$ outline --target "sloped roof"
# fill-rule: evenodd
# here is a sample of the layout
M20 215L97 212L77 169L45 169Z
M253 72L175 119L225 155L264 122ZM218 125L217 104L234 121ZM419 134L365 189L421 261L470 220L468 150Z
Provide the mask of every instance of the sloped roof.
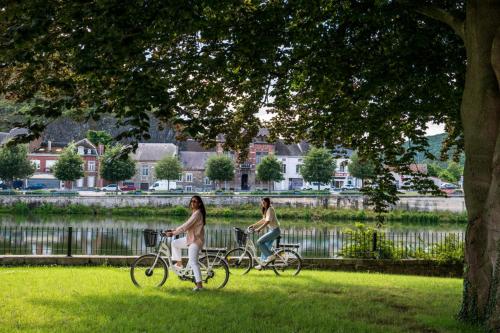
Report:
M353 155L354 151L354 150L346 148L339 146L337 146L333 151L334 157L339 158L349 158Z
M24 135L29 133L27 129L23 128L12 128L8 133L6 132L0 132L0 144L4 143L9 139L16 136L20 135Z
M167 156L173 156L177 155L177 146L173 144L169 143L139 143L136 152L132 155L132 159L138 161L158 161Z
M205 170L206 161L212 156L217 154L214 152L194 152L182 151L180 154L181 161L185 170Z
M69 144L66 142L55 142L51 141L50 147L50 151L49 148L48 141L43 141L45 142L40 143L39 147L35 148L32 153L37 154L58 154L62 153L63 149Z
M269 130L266 128L260 128L258 132L254 138L253 137L253 142L258 143L269 143L268 139L267 139L269 135ZM216 138L217 141L220 142L225 142L225 134L218 134ZM240 130L243 132L243 129Z
M278 140L275 144L275 154L278 156L302 156L306 154L309 149L309 145L306 141L302 141L299 143L290 144L286 144L283 140Z
M214 152L217 150L214 148L210 148L208 149L204 147L197 141L192 139L188 139L188 140L180 142L179 143L179 151L181 152L185 151L190 152Z
M91 143L88 139L85 138L76 142L75 143L76 146L83 146L83 147L92 149L96 149L96 146Z
M412 164L409 166L411 171L414 172L418 173L427 174L428 173L427 164Z

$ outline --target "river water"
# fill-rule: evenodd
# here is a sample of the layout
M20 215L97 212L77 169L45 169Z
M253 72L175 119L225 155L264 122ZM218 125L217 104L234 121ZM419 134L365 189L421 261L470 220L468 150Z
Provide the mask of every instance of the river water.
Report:
M60 254L85 255L137 255L151 251L144 244L143 230L147 228L159 230L174 228L184 222L185 219L176 217L133 217L46 216L42 217L26 216L0 215L0 254ZM380 235L409 256L417 250L431 251L435 244L445 244L450 236L463 241L465 225L415 225L387 224L377 231L376 240L371 233L356 236L347 230L355 230L355 222L351 221L320 223L302 220L281 220L282 243L296 244L300 246L297 251L305 257L339 257L344 255L347 250L356 250L355 243L365 243L369 249L380 244ZM206 247L237 247L234 227L244 228L255 221L254 219L243 219L213 218L207 220L206 231ZM251 235L255 242L260 235Z

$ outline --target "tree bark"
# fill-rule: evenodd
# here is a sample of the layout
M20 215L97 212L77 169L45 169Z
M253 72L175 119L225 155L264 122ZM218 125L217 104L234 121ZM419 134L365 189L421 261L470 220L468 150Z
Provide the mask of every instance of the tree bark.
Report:
M465 198L469 221L466 236L464 289L463 302L459 317L464 320L484 324L493 332L500 332L500 294L499 290L500 268L500 93L499 89L500 77L500 0L471 0L467 2L465 28L465 42L467 50L467 63L466 80L461 109L461 116L464 130L465 152L464 186Z

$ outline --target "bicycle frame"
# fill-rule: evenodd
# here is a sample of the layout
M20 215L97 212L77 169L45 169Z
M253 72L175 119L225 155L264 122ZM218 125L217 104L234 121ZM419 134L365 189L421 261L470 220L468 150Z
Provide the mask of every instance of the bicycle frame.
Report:
M167 265L171 271L181 278L186 279L190 279L194 278L194 274L189 264L181 270L175 270L173 267L173 263L171 257L171 250L167 243L167 236L161 236L160 242L156 249L156 253L151 253L157 256L154 261L152 267L155 267L159 258L161 258L167 261ZM208 251L205 251L205 255L207 258L207 266L202 262L199 263L202 276L205 279L210 273L214 265L218 263L225 258L220 255L220 251L217 252L213 261L211 263L208 257Z
M244 249L248 251L253 258L257 263L257 264L261 265L263 262L260 257L261 256L257 256L257 249L253 241L249 236L251 235L249 233L244 248ZM273 245L272 249L273 254L277 254L277 253L279 249L275 249ZM242 256L244 253L243 251Z

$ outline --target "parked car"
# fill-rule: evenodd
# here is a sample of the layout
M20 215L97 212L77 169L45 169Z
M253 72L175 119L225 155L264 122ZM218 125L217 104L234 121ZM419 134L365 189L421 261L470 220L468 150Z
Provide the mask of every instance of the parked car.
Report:
M23 188L24 184L23 186L23 181L21 180L16 180L12 182L12 188L15 189L19 189Z
M319 190L322 191L330 190L331 189L331 185L329 184L325 184L316 182L313 182L309 183L305 183L304 186L303 185L301 189L304 190L318 190L318 183L319 185Z
M0 190L3 190L8 189L8 186L2 182L1 184L0 182Z
M124 182L121 188L119 188L123 191L136 191L137 189L134 183L128 182Z
M27 190L38 190L45 189L48 187L45 184L41 183L35 183L30 185L25 188Z
M448 196L463 196L464 194L463 190L459 189L445 189L441 191L445 192Z
M120 188L118 188L117 184L110 184L101 188L101 191L105 192L120 191Z
M442 183L440 186L441 189L458 189L458 186L454 184L450 183Z
M343 191L347 191L350 190L355 191L353 190L358 190L358 188L353 185L349 184L346 184L341 187L342 192Z
M157 180L159 181L155 181L149 188L150 191L161 191L176 190L176 183L175 181L161 180Z

